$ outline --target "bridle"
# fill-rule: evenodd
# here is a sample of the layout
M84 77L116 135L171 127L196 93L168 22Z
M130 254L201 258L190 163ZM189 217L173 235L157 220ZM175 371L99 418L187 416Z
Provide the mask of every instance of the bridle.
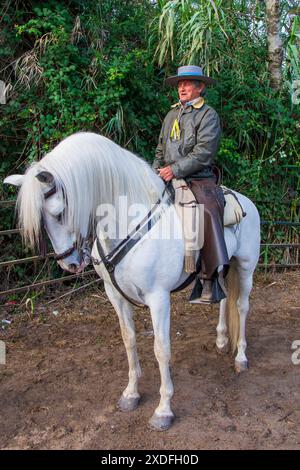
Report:
M39 241L39 244L41 256L45 257L46 255L46 244L45 237L46 231L44 222L42 219L42 230ZM56 261L62 260L66 258L72 254L76 249L76 245L74 243L73 246L69 248L63 252L58 254L55 254L54 257ZM44 195L44 199L46 200L57 192L57 189L55 185L47 191Z

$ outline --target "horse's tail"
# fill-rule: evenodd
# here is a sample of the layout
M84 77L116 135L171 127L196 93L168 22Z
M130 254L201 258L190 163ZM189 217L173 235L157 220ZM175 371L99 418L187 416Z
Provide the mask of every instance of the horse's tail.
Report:
M237 307L237 299L238 301L240 287L239 282L239 278L236 263L234 259L230 263L230 268L227 277L227 282L228 290L226 306L226 313L227 325L232 354L235 352L239 338L240 324L240 320L239 313Z

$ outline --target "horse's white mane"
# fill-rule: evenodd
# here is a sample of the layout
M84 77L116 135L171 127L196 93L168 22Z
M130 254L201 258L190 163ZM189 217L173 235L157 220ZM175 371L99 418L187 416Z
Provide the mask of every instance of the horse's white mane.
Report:
M65 218L69 225L71 231L76 233L77 238L86 236L91 222L95 216L97 206L101 203L115 204L120 196L126 195L128 199L128 204L137 203L143 204L147 207L156 202L163 189L162 181L145 161L103 136L87 132L79 132L68 137L61 142L49 153L38 162L30 166L25 175L18 197L19 226L24 230L23 234L26 241L33 245L37 242L40 234L42 209L44 201L44 190L43 185L35 176L44 169L52 174L58 191L62 192L67 201L67 212Z

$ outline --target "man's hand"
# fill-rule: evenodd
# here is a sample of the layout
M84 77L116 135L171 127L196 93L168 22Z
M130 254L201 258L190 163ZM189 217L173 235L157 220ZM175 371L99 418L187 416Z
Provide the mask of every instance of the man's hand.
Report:
M172 170L170 166L168 166L158 170L159 172L159 176L164 180L168 182L174 178L174 175Z

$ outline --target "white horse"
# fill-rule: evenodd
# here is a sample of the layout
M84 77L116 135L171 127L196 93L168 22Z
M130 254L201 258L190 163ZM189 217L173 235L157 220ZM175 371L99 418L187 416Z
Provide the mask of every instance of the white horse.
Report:
M116 247L125 234L108 238L105 230L113 221L118 230L127 221L132 207L135 207L131 218L132 228L141 220L141 214L134 204L138 204L148 210L160 197L165 201L164 183L145 161L102 136L83 132L72 135L64 140L42 159L30 167L24 175L11 175L3 182L20 187L17 203L20 224L26 244L35 245L39 239L43 224L58 257L58 262L63 269L74 273L82 271L86 267L81 254L82 241L86 239L95 221L99 204L114 208L114 214L99 218L97 231L106 254ZM166 204L155 224L123 258L117 265L114 273L116 281L126 296L150 308L154 333L154 350L159 366L161 378L160 401L150 421L151 426L159 430L168 429L174 418L171 406L173 387L169 369L170 353L170 291L181 285L188 275L183 271L184 250L181 223L172 204ZM225 227L225 238L231 265L228 277L228 298L221 301L216 343L217 349L222 352L228 352L230 343L233 352L237 351L235 358L235 368L239 372L247 368L245 324L249 306L249 295L252 288L253 273L259 258L260 236L260 221L256 207L249 199L237 193L246 215L238 226ZM96 261L100 258L96 241L91 252L96 271L103 279L106 292L118 315L129 364L129 381L118 403L120 409L128 411L136 408L139 401L138 382L141 372L137 353L132 304L115 288L106 267ZM117 203L126 196L129 213ZM164 236L165 230L172 223L173 229L169 237Z

